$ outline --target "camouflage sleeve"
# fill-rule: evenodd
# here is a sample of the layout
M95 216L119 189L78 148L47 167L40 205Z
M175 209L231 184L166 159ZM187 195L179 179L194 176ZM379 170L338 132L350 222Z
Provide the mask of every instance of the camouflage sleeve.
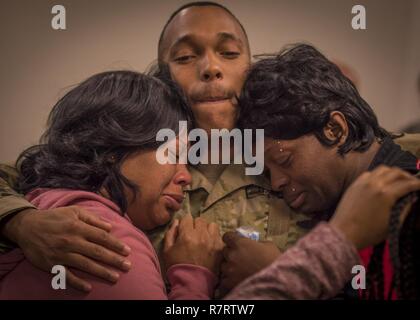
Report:
M403 150L408 151L415 155L418 158L420 158L420 134L403 134L402 136L395 139L394 142L400 145Z
M35 208L30 202L26 201L24 197L13 189L15 186L17 178L17 172L15 168L5 165L0 165L0 230L3 224L14 214L22 210L29 208ZM0 236L0 253L4 253L12 247L11 243Z

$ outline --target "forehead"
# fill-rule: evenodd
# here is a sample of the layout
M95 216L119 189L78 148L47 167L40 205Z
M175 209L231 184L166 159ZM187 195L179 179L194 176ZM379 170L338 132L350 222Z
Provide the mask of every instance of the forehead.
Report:
M208 39L216 36L221 33L229 33L241 40L245 43L245 36L238 22L227 12L221 8L210 6L206 6L202 7L193 7L187 8L178 13L168 25L162 39L162 47L164 52L167 49L180 38L187 36L191 36L197 39Z
M264 142L264 152L270 152L279 150L280 148L287 152L288 151L297 151L298 149L311 147L313 144L311 137L307 136L303 136L298 138L290 140L279 140L267 137L265 137Z
M289 145L288 141L274 139L269 137L265 137L264 140L264 152L269 152L275 150L276 150L279 148L284 148Z

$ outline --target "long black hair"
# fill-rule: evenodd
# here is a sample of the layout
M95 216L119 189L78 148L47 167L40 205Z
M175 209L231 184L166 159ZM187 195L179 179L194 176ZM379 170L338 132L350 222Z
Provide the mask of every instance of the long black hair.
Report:
M136 192L139 188L123 176L120 171L120 165L127 155L142 149L156 149L160 143L156 141L156 133L164 127L178 133L179 121L192 119L190 111L176 86L153 77L130 71L112 71L93 75L63 96L53 108L48 119L47 129L40 140L40 144L29 148L20 155L16 164L19 173L18 188L22 193L27 193L35 188L65 188L97 192L103 187L123 212L127 209L127 202L124 193L124 186Z

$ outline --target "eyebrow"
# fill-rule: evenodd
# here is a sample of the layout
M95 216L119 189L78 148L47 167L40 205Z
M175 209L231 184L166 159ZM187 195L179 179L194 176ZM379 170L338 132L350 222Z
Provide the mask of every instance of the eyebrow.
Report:
M279 145L275 143L271 144L267 146L264 146L264 152L266 152L276 145Z
M221 32L217 34L217 36L219 39L219 41L225 41L229 40L238 42L242 47L244 45L242 40L233 34L231 33L225 32Z
M269 151L276 147L281 148L283 148L284 150L284 152L282 152L282 156L286 157L285 158L285 160L291 155L292 151L287 149L284 149L285 148L278 144L272 144L274 145L269 145L269 146L264 148L264 153Z
M194 42L194 36L189 34L182 36L177 39L171 47L171 49L176 47L180 45L181 44L185 43L190 44Z
M197 37L191 34L187 34L178 38L173 44L170 49L170 55L172 55L177 47L184 43L188 45L195 46L196 38ZM242 49L244 45L242 40L233 34L228 32L220 32L218 33L217 34L218 42L231 41L239 42L238 43Z

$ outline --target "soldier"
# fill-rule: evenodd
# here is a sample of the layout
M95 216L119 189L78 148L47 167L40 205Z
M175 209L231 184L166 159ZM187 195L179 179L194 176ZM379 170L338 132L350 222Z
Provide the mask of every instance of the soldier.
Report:
M158 49L158 60L160 67L167 67L171 77L184 91L195 117L197 126L208 131L212 128L234 128L237 111L235 96L239 94L251 61L251 55L245 30L237 18L227 9L219 4L208 2L186 4L173 13L161 33ZM111 227L97 221L86 212L73 207L45 211L41 214L20 195L13 191L13 174L3 170L0 203L0 231L4 238L19 246L30 261L41 269L49 271L54 264L72 265L85 256L88 260L81 270L106 279L110 279L109 272L98 262L121 268L128 252L122 243L107 234ZM239 226L251 226L259 232L261 239L273 241L280 250L285 250L306 232L304 226L308 220L305 215L293 212L280 198L271 193L270 184L264 176L246 176L243 165L200 165L191 168L192 183L183 208L179 214L189 212L195 217L201 216L220 225L223 231L233 230ZM68 272L68 283L82 290L86 289L86 282ZM158 230L151 235L157 248L165 230ZM4 249L12 243L3 242Z
M158 56L159 64L168 66L171 76L182 88L190 104L198 126L208 131L212 128L221 128L234 129L236 113L235 95L239 95L251 58L246 32L236 17L226 8L214 3L193 3L184 6L176 11L170 18L163 30L159 41ZM243 165L203 165L190 168L193 179L185 204L179 214L191 213L194 217L203 216L206 220L217 222L223 231L232 230L240 226L253 226L260 234L261 238L274 241L282 251L292 244L304 233L304 229L297 225L297 221L304 219L303 215L295 214L277 197L271 195L268 181L262 176L246 176ZM20 246L31 262L43 269L49 271L53 264L64 264L69 258L78 259L80 254L86 256L91 260L84 270L107 279L107 274L95 260L118 267L125 259L116 253L122 253L123 244L103 233L104 240L100 242L92 240L97 238L91 234L99 232L96 221L90 220L89 213L81 211L76 208L69 208L67 213L50 211L40 214L19 195L13 191L13 177L3 171L8 181L3 180L0 209L3 236ZM83 290L85 282L70 274L69 283ZM164 230L157 230L152 236L157 247L164 234ZM65 225L73 225L80 235L78 239L68 233ZM68 238L67 243L76 243L65 247L59 247L60 238ZM58 219L67 223L52 223ZM58 250L49 250L50 246Z

